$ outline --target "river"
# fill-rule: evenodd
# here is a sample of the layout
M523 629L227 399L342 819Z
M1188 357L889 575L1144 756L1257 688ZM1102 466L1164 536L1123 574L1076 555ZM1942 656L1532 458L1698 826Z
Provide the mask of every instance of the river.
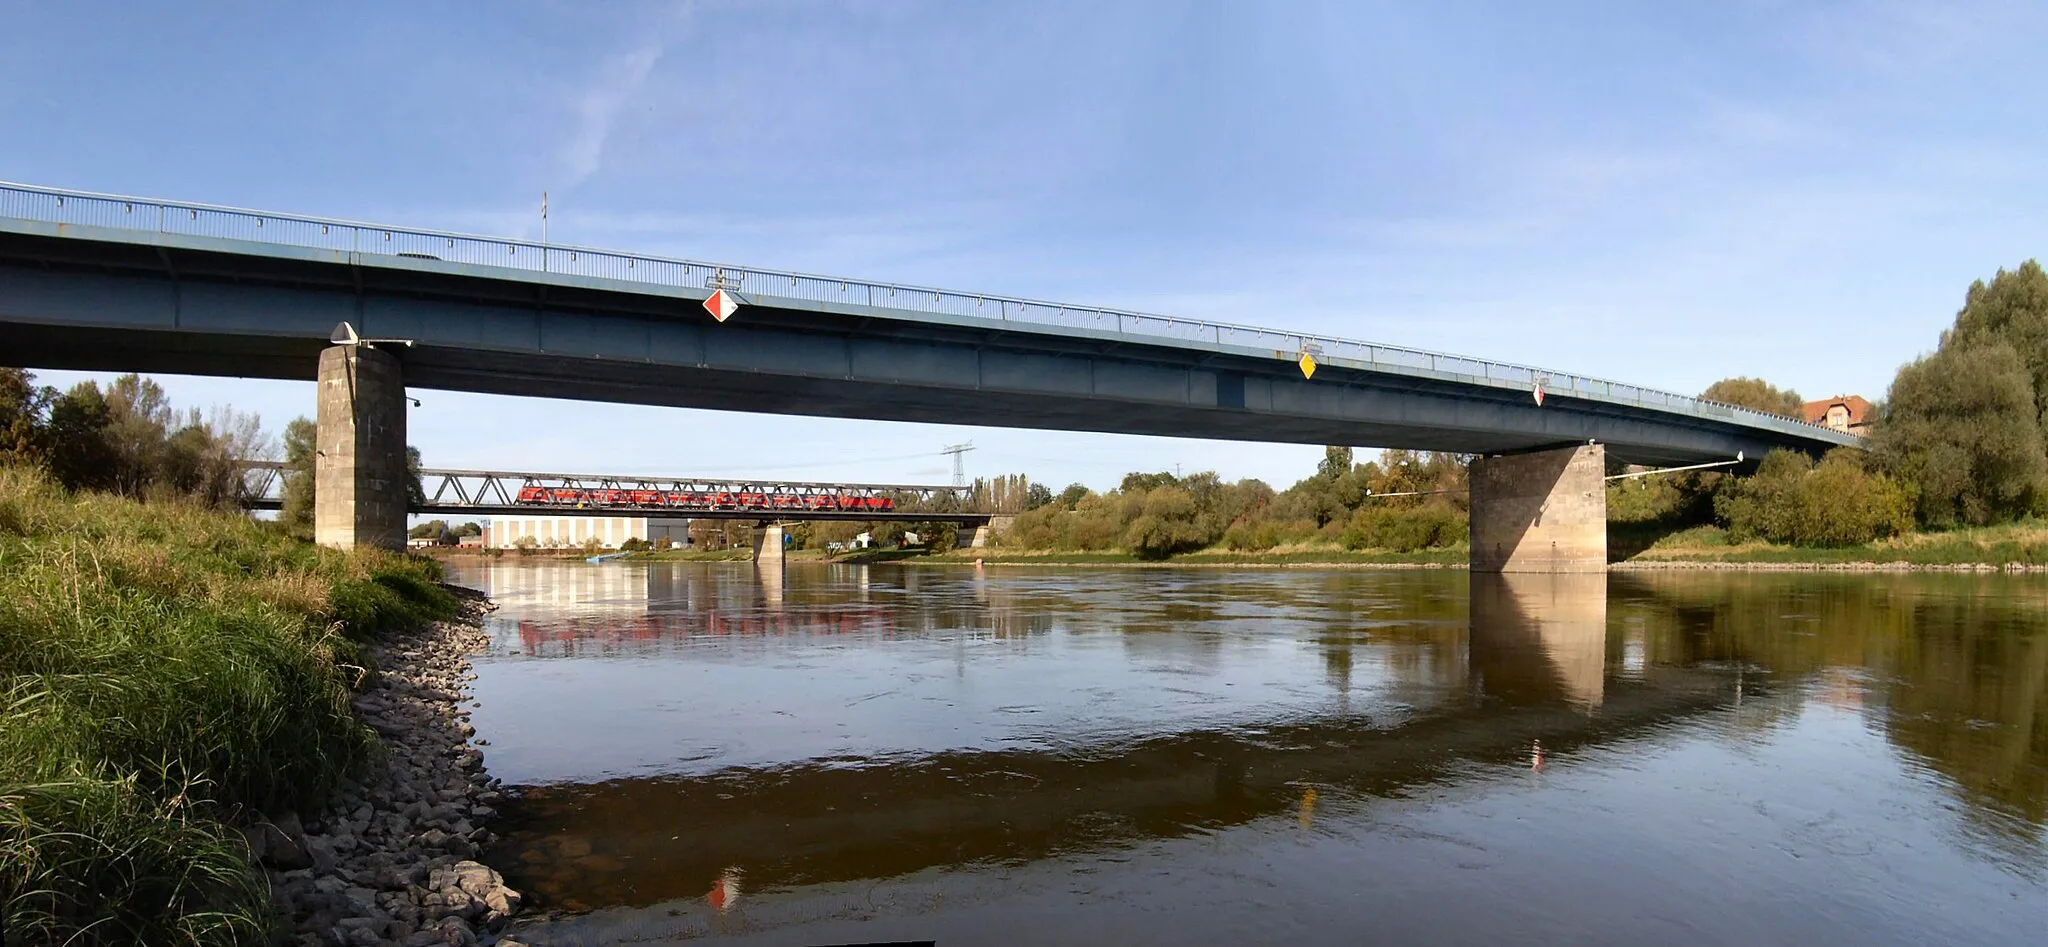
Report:
M487 859L543 913L516 932L535 945L696 942L777 945L933 940L940 944L2005 944L2045 942L2048 919L2048 578L1987 575L1653 573L1587 577L1471 577L1459 572L794 565L763 577L750 564L525 562L454 562L449 577L495 598L490 650L477 659L474 720L490 772L525 792L506 807Z

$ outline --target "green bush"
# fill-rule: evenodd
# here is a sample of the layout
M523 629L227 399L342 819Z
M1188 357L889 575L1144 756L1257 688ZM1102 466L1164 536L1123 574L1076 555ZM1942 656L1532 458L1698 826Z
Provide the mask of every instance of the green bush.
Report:
M1811 546L1841 546L1862 544L1904 532L1911 527L1913 502L1909 492L1893 478L1868 468L1862 451L1842 447L1829 453L1818 466L1802 453L1781 450L1770 453L1752 476L1727 480L1715 500L1715 509L1736 542L1757 539Z
M1431 503L1403 509L1389 505L1367 506L1354 513L1342 529L1339 541L1346 550L1382 549L1400 552L1411 552L1427 548L1455 546L1468 540L1468 514L1447 504Z

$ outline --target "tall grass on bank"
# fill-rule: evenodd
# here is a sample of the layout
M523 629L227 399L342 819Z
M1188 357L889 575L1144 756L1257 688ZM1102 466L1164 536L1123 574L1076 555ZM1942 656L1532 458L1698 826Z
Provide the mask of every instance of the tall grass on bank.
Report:
M334 551L303 543L244 516L173 503L143 503L105 495L68 493L36 471L0 466L0 918L10 943L237 943L263 940L271 930L266 884L241 853L229 823L251 812L314 807L370 761L376 739L349 713L348 692L370 672L359 658L359 643L382 631L449 616L455 608L433 563L390 554Z

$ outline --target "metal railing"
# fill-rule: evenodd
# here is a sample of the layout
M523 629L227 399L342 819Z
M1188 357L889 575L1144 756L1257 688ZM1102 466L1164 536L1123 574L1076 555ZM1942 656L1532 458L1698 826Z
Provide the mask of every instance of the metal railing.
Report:
M1504 387L1531 389L1540 384L1547 396L1577 396L1795 431L1808 428L1837 433L1828 427L1699 398L1577 374L1432 351L1318 335L1007 296L953 292L935 288L631 254L599 249L273 213L193 203L153 200L0 182L0 216L44 222L239 240L348 254L353 262L369 255L449 262L569 276L600 278L691 290L725 288L748 298L820 304L844 304L1261 350L1290 358L1311 352L1319 363L1434 373Z

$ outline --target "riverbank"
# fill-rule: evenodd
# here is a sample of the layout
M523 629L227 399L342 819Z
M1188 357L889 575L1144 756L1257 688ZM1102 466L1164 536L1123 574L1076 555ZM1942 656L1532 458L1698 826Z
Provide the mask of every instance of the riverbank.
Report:
M461 705L468 697L469 657L487 643L480 620L493 606L473 591L449 587L462 601L459 616L418 631L392 634L365 649L376 671L349 701L358 719L376 731L384 751L381 764L362 780L348 779L330 802L303 823L291 812L244 829L252 853L268 867L277 907L288 916L302 944L468 944L503 925L518 909L522 899L495 871L473 860L478 850L493 839L487 826L505 792L482 770L482 752L468 743L475 734Z
M421 902L421 921L435 921L427 895L487 888L473 869L451 878L486 806L459 713L461 662L477 641L476 602L441 587L439 566L416 556L319 548L239 513L65 491L34 470L0 466L0 929L11 944L183 944L429 942L388 894ZM384 911L354 913L336 898ZM407 840L439 830L451 838Z

